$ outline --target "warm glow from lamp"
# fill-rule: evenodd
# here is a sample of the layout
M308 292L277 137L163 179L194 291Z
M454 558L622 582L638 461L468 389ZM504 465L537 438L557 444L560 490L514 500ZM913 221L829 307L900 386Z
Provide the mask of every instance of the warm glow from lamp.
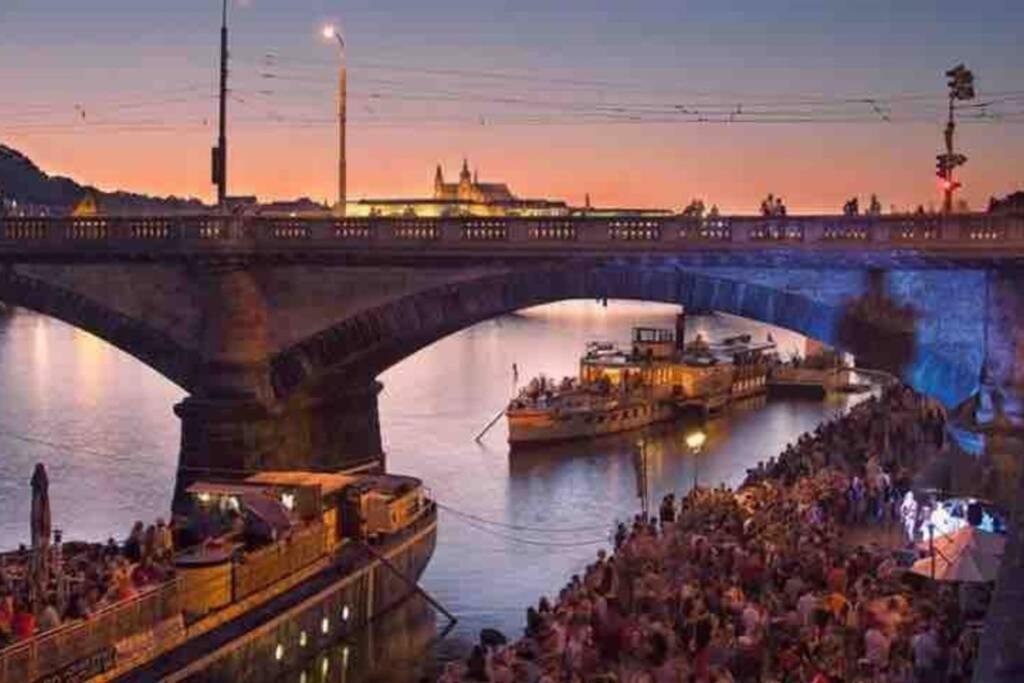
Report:
M686 439L686 443L689 448L695 451L700 449L704 444L706 440L706 436L704 432L698 430L687 435Z
M323 38L329 39L333 39L336 34L336 28L332 25L325 25L322 30Z

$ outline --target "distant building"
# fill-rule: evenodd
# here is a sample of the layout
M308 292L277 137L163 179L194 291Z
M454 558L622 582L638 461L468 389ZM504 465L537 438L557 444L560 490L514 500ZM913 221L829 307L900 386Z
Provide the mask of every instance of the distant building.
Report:
M1001 199L991 198L989 204L988 210L990 213L1005 214L1017 214L1024 213L1024 191L1017 191Z
M94 192L87 189L83 196L72 209L71 216L76 218L95 217L100 214L99 206Z
M480 183L475 170L471 176L467 160L464 161L457 183L445 183L441 165L437 164L434 182L434 199L444 201L457 201L484 204L508 204L518 201L512 194L507 184L501 183Z
M441 165L437 166L434 179L433 197L427 198L367 199L347 202L346 216L359 217L377 216L390 217L435 217L458 216L495 217L506 216L565 216L571 214L571 209L564 201L540 199L522 199L514 196L506 183L480 183L476 173L470 173L468 162L464 161L457 183L445 183Z
M656 216L671 215L672 211L614 208L590 208L589 195L585 207L570 207L565 201L544 199L523 199L514 195L506 183L481 183L476 172L471 173L468 162L464 160L457 182L446 183L441 165L436 166L432 198L363 199L347 202L346 215L352 217L437 217L458 216L481 217L562 217L576 215L610 216L623 214Z

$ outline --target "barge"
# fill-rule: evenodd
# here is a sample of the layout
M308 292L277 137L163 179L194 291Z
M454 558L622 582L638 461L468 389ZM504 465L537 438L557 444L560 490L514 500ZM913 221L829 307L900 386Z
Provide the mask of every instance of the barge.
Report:
M696 411L706 415L717 413L731 402L765 394L768 372L774 357L775 343L752 344L749 334L728 338L712 345L699 336L690 343L685 343L685 315L679 314L675 329L634 327L630 348L621 348L609 343L590 342L581 360L578 378L566 378L557 384L544 377L534 378L510 403L506 410L510 444L517 446L596 437L640 428L656 422L668 421L685 411Z
M235 671L266 666L266 657L255 644L274 641L274 660L282 674L315 651L355 632L420 589L416 583L433 554L436 540L436 508L417 478L393 475L291 471L261 473L242 479L196 481L187 488L193 512L186 531L178 530L183 549L173 554L173 575L88 616L0 649L0 683L117 682L185 681L229 658ZM187 543L189 533L198 535Z
M818 348L805 358L795 358L785 363L779 363L772 367L768 379L769 394L780 396L802 396L821 398L840 391L858 390L859 386L852 383L850 369L843 364L842 356L832 349Z

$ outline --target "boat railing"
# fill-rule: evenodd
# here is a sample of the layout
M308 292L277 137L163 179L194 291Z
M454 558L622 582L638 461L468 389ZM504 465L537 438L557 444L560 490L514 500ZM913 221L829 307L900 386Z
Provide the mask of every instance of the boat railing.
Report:
M112 666L116 656L114 646L118 642L152 629L162 622L180 615L180 580L176 578L162 584L145 590L133 597L95 612L88 619L71 623L14 644L0 651L0 683L22 683L62 674L57 680L83 680ZM69 668L81 669L82 676L76 677ZM64 676L65 669L72 677Z
M244 554L244 560L234 564L232 568L232 590L234 601L243 599L306 567L326 555L324 528L322 522L315 522L296 531L289 537L257 551Z

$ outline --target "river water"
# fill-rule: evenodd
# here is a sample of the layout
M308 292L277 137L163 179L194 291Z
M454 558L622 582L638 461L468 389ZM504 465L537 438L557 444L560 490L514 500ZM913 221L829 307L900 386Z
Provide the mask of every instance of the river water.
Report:
M600 547L608 547L613 523L639 511L632 455L637 433L510 454L502 419L478 442L474 438L507 402L515 387L511 365L518 365L520 382L540 372L557 378L575 373L585 343L592 340L627 341L632 325L672 326L677 308L658 304L576 301L539 307L486 322L441 340L390 369L381 378L380 417L389 470L421 477L442 505L437 551L420 583L460 620L439 644L436 640L445 623L416 601L375 628L371 640L351 643L319 656L335 663L300 673L268 671L268 680L416 680L418 663L464 651L487 626L514 637L523 627L525 607L543 594L554 595L569 576L582 570ZM169 510L179 437L178 422L170 409L184 394L153 371L85 332L25 311L0 309L0 510L0 544L6 549L28 540L30 500L29 480L35 462L44 461L49 471L54 524L69 539L105 540L109 536L124 537L135 519L151 521ZM739 484L748 468L782 450L786 443L844 407L848 398L827 401L771 400L740 406L703 426L691 423L653 427L646 431L652 500L671 490L686 491L697 478L702 484ZM782 353L803 350L804 339L795 333L721 314L689 318L687 332L713 338L744 332L761 341L771 332ZM698 427L709 435L702 454L694 458L684 444L685 433Z

